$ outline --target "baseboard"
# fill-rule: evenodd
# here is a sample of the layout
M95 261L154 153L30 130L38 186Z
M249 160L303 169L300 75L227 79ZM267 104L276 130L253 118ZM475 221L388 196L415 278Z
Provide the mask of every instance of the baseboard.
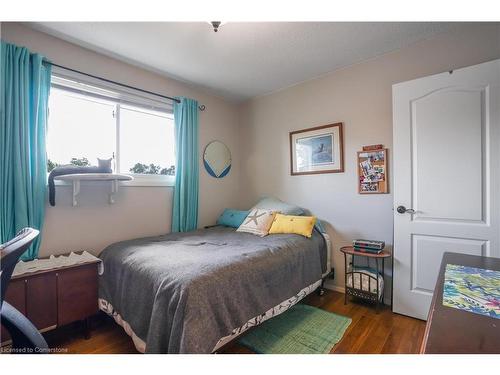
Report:
M332 285L327 285L327 283L324 287L326 289L342 293L345 293L345 289L343 287Z
M334 281L330 279L326 279L324 284L324 288L342 293L345 293L345 288L334 284Z

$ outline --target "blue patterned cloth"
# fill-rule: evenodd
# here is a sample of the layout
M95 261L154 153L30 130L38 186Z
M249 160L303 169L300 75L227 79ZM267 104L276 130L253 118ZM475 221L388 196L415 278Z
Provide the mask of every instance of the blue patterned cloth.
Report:
M447 264L446 268L443 295L443 305L449 307L495 318L500 320L500 272L498 271L484 269L451 264Z

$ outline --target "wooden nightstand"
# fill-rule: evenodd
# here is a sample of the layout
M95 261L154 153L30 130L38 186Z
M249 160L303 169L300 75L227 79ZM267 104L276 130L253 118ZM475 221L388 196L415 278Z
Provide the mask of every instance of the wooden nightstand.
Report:
M45 270L17 275L12 277L6 292L5 300L26 316L42 333L70 323L81 320L85 322L85 338L90 337L90 323L89 318L93 315L98 313L98 267L100 260L96 258L96 260ZM10 334L2 326L0 340L3 344L10 339Z
M383 305L383 301L385 282L385 259L391 256L390 252L384 251L378 254L374 254L357 251L351 246L345 246L339 249L344 254L345 272L345 299L344 303L347 305L348 295L371 301L376 303L376 310L378 314L380 301ZM362 268L355 265L355 257L365 257L367 266ZM377 277L370 275L367 271L370 267L370 259L375 259L376 268L373 270ZM348 255L352 256L351 267L349 272L347 257ZM380 289L378 277L382 271L381 277L384 282L382 287ZM368 286L366 289L365 284L367 280ZM356 281L358 281L358 287L356 287ZM376 286L376 288L372 288L372 284ZM379 263L381 260L381 270Z

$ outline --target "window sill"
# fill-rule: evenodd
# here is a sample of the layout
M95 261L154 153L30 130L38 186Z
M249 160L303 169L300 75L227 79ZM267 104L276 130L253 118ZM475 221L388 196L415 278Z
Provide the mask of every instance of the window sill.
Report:
M139 187L175 187L175 176L157 176L137 175L133 175L134 179L130 181L126 181L121 184L122 186Z
M175 187L175 176L159 176L137 175L133 175L134 179L130 181L126 181L120 182L120 187ZM67 181L55 180L55 186L72 186L72 183ZM92 183L93 184L103 184L110 183L107 181L82 181L82 184Z

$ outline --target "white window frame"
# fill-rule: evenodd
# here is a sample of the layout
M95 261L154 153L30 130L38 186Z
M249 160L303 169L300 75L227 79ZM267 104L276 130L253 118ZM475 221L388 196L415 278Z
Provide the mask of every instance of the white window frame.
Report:
M65 70L57 67L52 68L51 86L60 90L67 91L111 101L115 103L114 115L115 121L116 152L115 156L116 168L119 172L120 152L120 109L122 105L127 105L143 109L145 113L160 114L173 120L173 109L172 104L160 100L157 96L126 88L77 73ZM165 186L171 187L175 185L175 176L157 175L125 173L133 176L134 180L122 182L122 186L142 186L147 187L156 186L160 187ZM58 185L63 185L68 184L58 180Z

